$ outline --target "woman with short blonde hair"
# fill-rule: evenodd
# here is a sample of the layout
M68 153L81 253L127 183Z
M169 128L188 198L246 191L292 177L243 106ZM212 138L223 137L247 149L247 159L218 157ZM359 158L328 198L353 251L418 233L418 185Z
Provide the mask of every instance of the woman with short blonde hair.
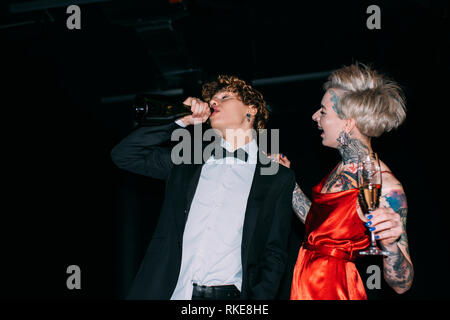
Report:
M332 172L312 189L312 202L308 199L297 184L293 194L293 209L305 225L305 239L299 253L294 272L291 291L291 299L325 299L329 300L352 299L367 299L365 289L354 263L357 253L369 245L369 239L366 233L366 227L373 231L382 249L391 254L383 260L384 279L398 293L404 293L411 287L413 278L413 267L409 253L406 229L407 201L402 185L395 177L386 164L381 161L382 183L380 206L365 218L358 203L357 163L359 157L373 153L371 139L397 127L405 120L406 114L405 101L400 87L393 81L362 64L354 64L334 71L324 85L325 93L322 99L320 109L316 111L312 117L321 132L322 144L338 150L342 159ZM277 158L281 163L289 167L290 161L285 156Z
M377 137L386 132L398 127L406 118L406 111L404 99L402 91L396 83L386 78L375 71L363 65L354 64L336 71L331 74L328 81L324 85L325 91L335 88L341 91L339 102L336 106L336 110L340 119L355 119L357 127L360 133L368 137Z

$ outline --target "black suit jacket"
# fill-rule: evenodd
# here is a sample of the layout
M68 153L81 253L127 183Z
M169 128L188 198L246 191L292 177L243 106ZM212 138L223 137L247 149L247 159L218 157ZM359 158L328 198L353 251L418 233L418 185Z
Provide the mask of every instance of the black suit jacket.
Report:
M183 232L193 197L196 190L203 164L186 164L174 165L171 160L171 149L157 146L169 140L173 130L180 126L173 124L154 127L142 127L137 129L115 146L111 153L113 161L119 168L135 173L166 180L165 198L159 220L152 238L128 296L129 299L170 299L176 285L181 265ZM260 152L246 207L241 247L243 275L241 293L241 299L275 299L286 266L288 237L290 230L292 193L295 185L295 179L293 171L281 165L276 175L261 175L261 168L270 164L264 165L259 160L264 156Z

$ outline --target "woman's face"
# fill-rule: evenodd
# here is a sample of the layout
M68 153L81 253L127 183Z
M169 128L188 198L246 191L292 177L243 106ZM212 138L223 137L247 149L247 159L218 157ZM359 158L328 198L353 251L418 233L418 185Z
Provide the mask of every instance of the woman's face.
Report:
M341 119L338 114L337 106L339 102L339 98L343 91L336 89L331 89L327 90L322 99L320 109L313 114L312 119L317 122L318 128L322 131L321 135L322 139L322 144L329 147L336 148L338 147L338 139L339 135L344 129L345 123L346 125L346 120Z

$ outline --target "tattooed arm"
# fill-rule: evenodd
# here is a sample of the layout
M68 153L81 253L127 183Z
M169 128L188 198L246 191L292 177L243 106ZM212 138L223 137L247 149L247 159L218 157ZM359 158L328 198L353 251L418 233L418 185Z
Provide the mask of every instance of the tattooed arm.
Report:
M392 254L385 258L383 263L384 269L384 277L387 283L399 294L406 292L411 287L414 275L414 271L409 252L408 241L406 232L407 206L406 197L403 189L400 183L390 174L383 174L383 179L382 196L380 204L381 208L373 212L373 217L370 221L375 230L375 234L378 238L383 249L388 251Z
M311 204L311 202L303 192L300 188L298 184L296 182L295 186L292 199L292 207L295 212L300 220L304 223L305 223L306 217L309 211Z
M307 197L300 188L296 182L293 193L292 202L292 207L295 212L300 220L305 224L306 217L309 211L311 205L311 201ZM287 157L282 154L268 154L267 157L289 168L290 168L290 162Z

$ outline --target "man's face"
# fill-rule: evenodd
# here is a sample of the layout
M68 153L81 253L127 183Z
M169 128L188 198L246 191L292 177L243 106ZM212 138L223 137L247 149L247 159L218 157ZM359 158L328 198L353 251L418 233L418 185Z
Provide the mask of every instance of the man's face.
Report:
M211 126L215 129L221 130L230 129L246 129L249 125L246 116L250 108L241 101L235 93L223 90L216 93L210 100L210 105L214 110L210 117Z

